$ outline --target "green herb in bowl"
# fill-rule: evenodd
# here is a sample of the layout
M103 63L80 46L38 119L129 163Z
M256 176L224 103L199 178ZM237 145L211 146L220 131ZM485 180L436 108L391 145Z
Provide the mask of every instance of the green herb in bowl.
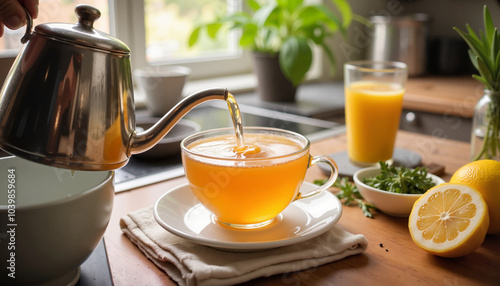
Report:
M423 194L429 189L436 185L433 181L431 177L428 176L428 170L424 167L418 167L414 169L410 169L402 167L389 166L386 162L379 162L381 171L377 176L373 177L364 178L363 183L380 190L384 190L389 192L405 194Z

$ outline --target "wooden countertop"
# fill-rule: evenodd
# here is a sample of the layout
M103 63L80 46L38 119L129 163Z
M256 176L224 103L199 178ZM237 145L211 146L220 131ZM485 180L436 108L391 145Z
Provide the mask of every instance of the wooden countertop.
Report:
M472 118L474 107L478 99L483 96L483 91L484 87L470 76L456 76L452 77L436 76L430 77L422 77L408 78L406 92L404 98L403 107L407 109L441 114L461 116L467 118Z
M500 285L500 235L488 235L484 243L475 253L461 258L447 259L431 255L420 249L411 239L407 226L407 219L388 216L378 212L373 219L364 217L360 209L355 206L345 206L338 226L352 233L362 233L370 243L365 253L311 269L290 274L256 279L248 282L243 285L329 285ZM112 217L105 235L105 239L114 285L176 285L173 281L144 256L141 251L124 236L119 227L119 219L128 213L140 208L153 205L158 198L169 189L185 183L187 179L183 177L121 193L116 195ZM453 172L468 161L469 144L461 142L401 131L398 135L396 146L412 150L421 155L423 164L437 163L445 166L444 180L448 180ZM327 154L345 150L346 140L344 135L312 143L311 150L312 155ZM305 179L310 182L324 176L318 167L311 167Z

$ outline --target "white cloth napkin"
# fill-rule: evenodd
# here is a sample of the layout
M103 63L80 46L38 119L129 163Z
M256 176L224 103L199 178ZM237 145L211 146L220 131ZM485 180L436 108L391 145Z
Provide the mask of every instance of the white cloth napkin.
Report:
M359 254L365 250L368 243L365 237L361 234L355 235L336 227L317 237L297 244L274 249L252 252L242 253L223 251L190 242L171 233L162 228L156 221L153 214L153 207L147 207L130 213L120 219L121 229L133 243L137 245L142 252L161 269L180 285L231 285L248 281L260 277L266 277L277 274L303 270L338 260L351 255Z

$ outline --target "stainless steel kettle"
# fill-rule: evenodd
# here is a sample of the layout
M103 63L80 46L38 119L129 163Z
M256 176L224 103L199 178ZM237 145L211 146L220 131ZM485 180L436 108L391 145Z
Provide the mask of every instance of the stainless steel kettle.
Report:
M133 90L129 48L121 41L109 35L94 29L93 24L100 16L100 11L90 5L78 5L75 10L79 22L75 24L52 23L39 25L32 31L32 20L28 13L28 22L26 34L21 41L26 43L14 63L0 91L0 147L10 153L29 160L48 165L77 170L110 170L120 168L127 163L131 155L143 152L151 148L192 108L202 102L214 99L227 100L228 92L224 89L209 89L192 94L180 102L151 128L143 132L136 132L135 125Z

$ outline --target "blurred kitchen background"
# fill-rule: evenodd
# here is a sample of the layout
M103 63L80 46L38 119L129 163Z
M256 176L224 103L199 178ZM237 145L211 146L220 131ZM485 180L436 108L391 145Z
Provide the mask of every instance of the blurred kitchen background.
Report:
M172 64L181 64L191 67L194 71L190 78L191 81L220 79L220 83L229 82L220 77L233 76L230 86L231 90L251 90L255 82L244 76L252 73L252 67L247 53L240 51L230 36L220 43L208 42L200 48L188 49L186 45L187 37L197 21L207 19L222 11L242 8L241 0L88 0L84 1L68 0L40 0L40 15L34 25L45 22L76 22L73 10L76 5L82 3L90 4L99 8L103 15L96 23L95 28L112 33L128 44L132 51L132 62L135 67L149 65ZM467 22L475 29L482 28L482 10L484 5L488 5L495 22L500 25L500 1L490 0L483 1L473 0L416 0L412 1L394 0L349 0L353 12L369 19L372 15L399 16L415 13L424 13L429 16L428 29L428 46L439 45L431 50L430 59L445 55L448 48L453 52L460 47L454 44L458 36L452 27L464 28ZM312 80L342 79L342 64L348 60L367 58L368 49L373 41L373 30L358 23L352 23L346 40L339 36L332 41L331 45L335 47L337 58L337 68L335 73L331 74L325 61L318 61L308 77ZM24 32L24 27L16 31L6 31L4 37L0 38L0 83L4 79L21 45L19 41ZM218 68L214 69L214 60L222 60L223 64L217 63ZM314 2L329 2L326 0L308 0ZM428 72L435 71L431 68Z
M95 28L110 33L125 42L131 49L132 68L167 65L182 65L191 68L192 72L184 89L185 94L214 86L227 88L241 98L240 102L254 106L343 123L343 101L342 68L345 61L370 58L385 59L406 50L414 86L421 87L418 92L435 89L448 81L448 86L441 87L449 94L456 83L448 77L469 77L473 72L464 42L452 27L464 29L467 22L474 30L483 29L482 16L484 4L488 6L496 26L500 26L500 1L490 0L483 1L473 0L348 0L354 13L375 23L369 27L353 20L345 38L338 34L329 42L336 55L336 68L332 71L325 57L317 49L313 66L308 74L308 83L299 86L297 103L291 104L269 104L258 101L253 95L257 83L248 51L242 50L237 44L237 37L230 33L222 33L221 41L203 40L194 48L187 48L187 41L190 33L197 23L208 21L220 13L231 12L245 7L243 0L40 0L39 16L34 23L55 22L77 23L73 10L76 5L85 3L96 6L103 15L95 23ZM25 31L24 27L15 31L6 30L0 41L0 83L2 83L21 46L20 40ZM437 128L422 128L416 124L433 126L444 122L443 111L426 109L411 111L409 115L405 113L402 119L402 128L430 134ZM469 127L471 113L455 109L450 114L460 117L462 127L452 132L447 126L443 126L450 138L468 141L470 131L464 133ZM138 109L144 108L144 97L136 91L136 103ZM418 104L432 108L434 104L426 104L427 97ZM329 0L305 0L312 2L324 2L333 7ZM461 104L475 105L461 99ZM422 82L422 78L432 80Z
M466 46L452 27L464 29L467 22L475 30L482 29L483 7L487 4L496 26L500 26L500 0L454 0L348 0L354 13L374 22L371 27L353 21L345 38L339 35L330 41L336 56L336 70L331 70L325 57L317 49L307 82L299 86L297 102L291 103L267 103L259 101L255 95L256 81L249 52L239 49L236 36L228 32L222 35L220 41L203 40L194 48L188 49L187 42L190 33L197 23L212 20L218 13L235 11L244 7L242 0L40 0L40 15L34 23L54 22L77 23L73 8L78 4L89 4L98 8L103 16L93 24L95 28L113 35L125 42L131 49L132 69L145 66L182 65L190 68L192 72L184 89L185 94L211 87L224 87L236 95L244 113L244 124L286 128L309 135L341 132L344 119L344 95L342 79L343 64L347 61L392 56L407 51L412 51L405 57L412 62L410 69L411 77L407 87L399 129L470 142L473 106L483 91L471 77L474 72L471 68ZM133 160L117 175L118 183L135 181L139 183L117 188L122 190L146 183L137 179L143 176L162 174L158 178L150 179L148 183L183 174L177 158L153 162ZM24 27L15 31L6 30L5 34L0 40L0 84L2 84L21 46L20 40L25 31ZM187 118L199 124L204 128L230 127L226 106L215 108L202 107L196 112L189 112ZM137 116L148 117L144 103L144 96L136 92ZM422 148L432 148L432 142L422 142ZM324 2L331 6L330 0L304 0L312 2ZM220 125L215 126L202 126L208 123Z

